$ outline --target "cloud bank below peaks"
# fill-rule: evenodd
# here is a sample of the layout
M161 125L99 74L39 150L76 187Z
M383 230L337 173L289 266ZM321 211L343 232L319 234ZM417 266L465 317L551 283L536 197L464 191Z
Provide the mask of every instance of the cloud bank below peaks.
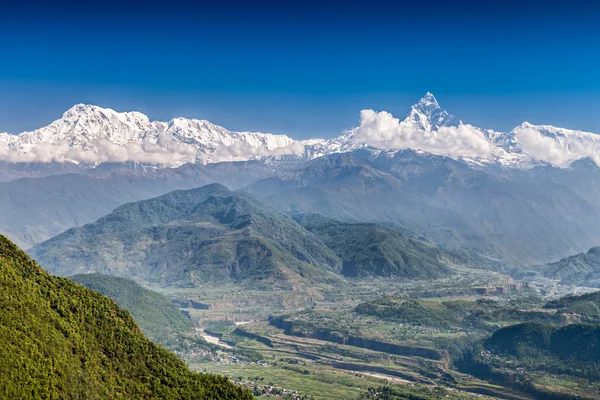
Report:
M462 124L456 127L441 127L436 131L422 130L418 129L408 121L401 121L388 112L378 112L370 110L361 110L361 118L360 123L353 136L355 140L379 149L407 149L420 150L431 153L450 157L454 159L464 157L482 159L487 159L498 153L498 148L492 144L480 129L467 124Z
M105 163L117 163L132 162L167 165L179 165L185 162L195 161L198 151L195 146L176 142L164 135L160 135L155 143L149 141L135 142L124 144L116 144L106 139L102 138L88 142L83 146L71 146L67 140L56 140L52 142L38 142L27 147L26 151L20 151L12 148L9 141L0 141L0 160L15 163L48 163L52 162L61 163L69 162L94 164Z
M542 161L558 167L565 168L569 166L573 161L584 158L590 158L600 167L600 135L590 133L557 128L550 126L537 126L525 123L512 131L516 140L520 145L523 152L536 160Z

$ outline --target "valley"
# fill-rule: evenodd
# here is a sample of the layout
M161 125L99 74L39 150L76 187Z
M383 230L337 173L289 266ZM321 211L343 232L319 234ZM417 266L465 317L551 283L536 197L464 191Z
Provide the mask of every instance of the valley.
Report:
M320 297L300 292L250 290L236 285L205 285L194 288L152 288L172 299L187 299L207 305L207 309L183 308L202 334L216 339L208 353L196 355L191 352L181 355L193 369L223 374L260 395L269 397L278 394L291 399L340 399L359 398L371 388L383 386L413 389L417 392L437 388L464 399L476 396L511 399L538 399L541 393L497 379L469 374L464 366L464 354L501 327L526 321L538 320L560 323L560 317L543 307L544 301L533 288L524 287L514 290L514 282L506 275L480 270L464 270L460 275L426 282L373 279L349 280L343 288L317 287ZM578 398L595 398L600 396L600 387L578 378L532 371L526 377L533 385L552 380L552 392L567 397L577 394ZM416 311L400 319L385 317L385 311L373 314L364 306L371 304L394 304L385 299L413 299L406 309ZM555 284L544 285L546 291L556 296L573 291ZM419 304L434 308L446 303L449 308L440 314L428 314ZM451 319L451 307L465 320ZM495 288L487 295L481 296L481 288Z

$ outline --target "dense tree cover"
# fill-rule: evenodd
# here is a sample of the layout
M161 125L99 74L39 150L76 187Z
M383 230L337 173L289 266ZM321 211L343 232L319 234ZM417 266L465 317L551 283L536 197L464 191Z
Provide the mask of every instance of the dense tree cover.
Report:
M459 325L459 320L455 314L449 312L442 302L428 301L405 298L393 298L385 297L377 300L360 304L356 307L355 311L360 314L370 315L389 320L393 320L416 325L422 325L445 328Z
M130 312L136 322L147 336L162 342L172 333L190 331L193 327L193 323L172 303L164 296L148 289L130 280L96 273L75 275L68 278L73 281L113 299L121 307Z
M414 325L421 325L439 328L465 328L470 330L475 329L486 331L492 331L496 329L499 323L527 321L541 321L550 322L556 320L556 316L550 313L534 311L524 311L514 307L500 305L494 301L482 299L471 301L458 300L454 301L438 301L407 298L398 298L386 296L375 300L359 304L354 310L360 314L369 315L388 320Z
M500 329L483 342L483 347L495 354L509 359L513 359L521 365L529 368L596 379L600 378L600 325L576 323L560 327L555 325L533 322L527 322Z
M578 318L584 322L596 322L600 321L600 292L595 292L582 295L571 295L563 297L559 299L553 300L545 304L545 308L556 309L558 313L565 314L575 314Z
M315 234L340 257L343 263L342 274L349 277L381 276L414 279L433 279L438 278L451 272L443 259L450 260L452 256L442 251L434 245L375 223L353 223L339 221L325 217L319 214L300 214L293 217L309 231Z
M252 399L249 392L232 384L224 377L193 373L174 354L145 338L129 313L117 306L114 301L98 293L78 285L67 279L49 275L5 237L0 236L0 303L3 309L0 313L0 397L24 399L148 399L152 398L173 399Z

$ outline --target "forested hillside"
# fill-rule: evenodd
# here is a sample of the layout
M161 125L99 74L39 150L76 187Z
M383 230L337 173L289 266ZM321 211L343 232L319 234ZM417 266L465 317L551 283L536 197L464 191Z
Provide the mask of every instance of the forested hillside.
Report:
M153 339L160 340L167 338L172 333L190 331L193 327L193 323L171 302L167 298L160 294L145 288L131 280L94 273L75 275L68 278L73 281L90 289L98 292L114 300L122 308L128 310L145 334Z
M107 297L62 278L49 275L5 237L0 235L0 302L4 311L0 314L0 397L19 399L108 399L147 399L152 398L175 399L252 399L250 393L232 384L224 377L192 373L175 355L145 338L129 313L119 307Z

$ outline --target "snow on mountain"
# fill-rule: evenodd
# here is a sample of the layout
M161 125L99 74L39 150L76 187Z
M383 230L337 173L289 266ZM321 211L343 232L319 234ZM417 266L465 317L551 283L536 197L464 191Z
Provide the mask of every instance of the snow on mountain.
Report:
M428 131L436 130L442 127L456 127L462 124L463 122L440 107L435 97L428 91L416 104L412 106L408 114L403 122L406 126L411 126L419 130Z
M0 134L0 157L5 160L15 162L83 162L93 164L104 162L117 162L132 161L176 166L188 162L208 162L246 160L265 156L303 153L305 145L286 136L251 132L232 132L204 120L181 118L175 118L168 122L150 121L147 116L138 112L119 112L98 106L78 104L64 113L62 118L45 127L16 135Z
M509 168L526 168L541 162L564 168L577 159L590 158L600 165L600 135L543 125L522 124L509 132L498 132L469 125L441 108L433 94L427 92L410 110L402 121L386 111L362 110L360 125L332 139L295 140L287 136L254 132L233 132L205 120L174 118L168 122L152 121L144 114L137 112L120 112L92 105L79 104L66 111L60 119L43 128L17 135L0 134L0 160L11 162L67 162L95 165L105 162L132 162L176 166L186 163L206 163L226 161L242 161L256 159L310 159L329 154L347 152L362 148L391 151L409 149L460 159L474 165L496 164Z
M588 157L600 166L600 135L593 133L555 127L550 125L535 125L525 122L509 132L505 136L514 142L516 147L515 151L521 151L534 159L559 167L568 167L573 161Z
M541 163L563 168L578 159L589 158L600 166L600 135L545 125L533 125L526 122L508 132L499 132L466 124L456 117L441 108L432 93L428 93L412 106L404 120L400 120L385 111L362 110L361 115L361 124L351 132L350 136L352 140L383 150L413 149L463 160L472 165L498 165L505 168L529 168Z

